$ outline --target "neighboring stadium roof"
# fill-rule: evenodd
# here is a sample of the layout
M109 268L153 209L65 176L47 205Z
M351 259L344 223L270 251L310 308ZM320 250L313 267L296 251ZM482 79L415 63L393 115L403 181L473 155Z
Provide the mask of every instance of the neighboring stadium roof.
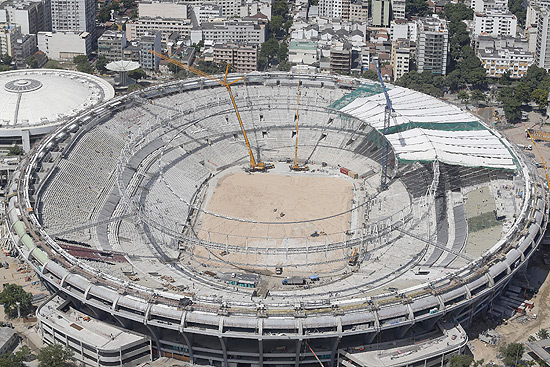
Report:
M85 110L114 97L114 89L109 83L98 77L75 71L56 69L26 69L0 73L0 123L2 128L18 128L25 127L29 128L63 122L66 118L74 116Z
M399 159L409 161L430 161L437 160L447 164L507 169L516 169L515 163L508 149L497 135L470 113L465 112L455 106L428 95L400 87L393 86L388 92L394 109L387 138L392 144ZM379 130L383 131L384 123L385 98L383 93L379 93L365 97L361 96L355 99L350 103L340 108L341 111L366 121Z

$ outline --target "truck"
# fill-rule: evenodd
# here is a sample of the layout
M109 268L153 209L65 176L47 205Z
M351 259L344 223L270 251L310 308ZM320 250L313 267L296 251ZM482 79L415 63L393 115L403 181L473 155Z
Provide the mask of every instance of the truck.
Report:
M282 282L283 285L304 285L305 281L306 280L302 277L299 277L296 276L292 277L288 277L283 279Z

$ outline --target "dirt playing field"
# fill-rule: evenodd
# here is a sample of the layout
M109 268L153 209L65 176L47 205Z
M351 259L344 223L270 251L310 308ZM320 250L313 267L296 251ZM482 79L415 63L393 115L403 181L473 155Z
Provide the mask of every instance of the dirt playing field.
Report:
M218 181L212 195L206 199L205 207L207 211L234 218L239 218L262 223L236 221L205 214L199 220L200 229L198 233L200 238L222 243L245 246L272 247L294 247L342 241L346 230L350 229L351 214L347 213L330 218L311 222L285 224L285 222L305 221L343 213L350 209L353 196L353 186L350 180L332 177L273 174L249 174L240 172L227 175ZM297 257L277 259L262 253L252 254L228 254L225 261L250 264L283 263L303 264L335 258L341 259L347 255L340 252ZM196 249L196 255L208 255L204 250ZM313 237L309 236L316 231L321 235Z

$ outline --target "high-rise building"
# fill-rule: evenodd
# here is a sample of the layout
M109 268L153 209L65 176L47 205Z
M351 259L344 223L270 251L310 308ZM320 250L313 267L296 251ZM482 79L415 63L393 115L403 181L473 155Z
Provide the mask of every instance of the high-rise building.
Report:
M126 33L122 31L105 31L98 39L98 54L106 57L110 61L115 61L123 59L123 50L126 46Z
M363 22L367 22L368 20L368 2L363 0L355 0L350 2L350 12L349 19L350 21Z
M350 0L319 0L319 16L324 17L339 19L349 19L350 9Z
M15 43L17 38L21 37L21 28L19 25L6 23L0 23L0 55L6 54L11 57L15 57Z
M515 36L517 31L517 17L509 11L499 10L494 10L490 10L485 13L476 13L474 16L474 35L511 36Z
M393 19L406 19L406 14L405 10L406 6L406 1L404 0L393 0L391 1L392 13Z
M18 24L21 28L21 34L35 34L40 31L48 31L51 29L50 6L50 0L8 0L0 3L0 23L7 23Z
M529 52L523 50L519 48L510 48L506 47L499 50L491 49L482 49L478 50L478 55L486 72L488 77L501 77L506 72L508 72L512 78L522 78L527 72L528 68L533 62L533 55Z
M539 67L547 69L545 70L550 70L550 10L545 8L541 8L538 14L537 27L537 37L535 55L535 64Z
M24 34L16 40L14 47L15 54L14 58L17 68L25 68L26 64L25 60L30 56L34 54L38 51L37 44L37 40L36 35L31 34L29 35Z
M410 41L407 39L402 39L392 42L391 63L393 70L393 76L394 80L399 79L405 73L409 72L410 58Z
M351 70L351 54L352 56L351 48L351 44L347 44L342 42L334 42L330 49L330 74L344 74L348 75Z
M165 18L178 19L182 20L188 18L188 7L186 3L177 1L161 1L155 0L153 1L143 1L139 2L138 7L138 13L139 17L154 18L160 17L161 18Z
M438 75L446 75L448 58L448 32L446 20L440 19L436 14L431 17L423 18L419 23L418 37L417 44L417 54L416 58L417 64L417 70L420 74L424 71L428 71Z
M95 14L96 0L51 0L51 9L52 31L72 32L79 33L85 32L89 33L93 42L95 41L96 37Z
M156 56L150 52L152 50L161 53L161 32L157 31L156 33L147 34L141 37L139 42L140 48L140 63L142 68L155 71L159 69L160 57Z
M378 27L389 27L391 18L391 0L372 0L372 25Z

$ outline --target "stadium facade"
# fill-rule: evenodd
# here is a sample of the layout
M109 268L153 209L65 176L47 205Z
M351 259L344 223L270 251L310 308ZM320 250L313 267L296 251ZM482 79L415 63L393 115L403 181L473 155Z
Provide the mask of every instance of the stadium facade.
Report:
M362 365L356 354L375 349L371 365L375 365L398 344L404 349L438 337L449 337L445 348L435 352L428 347L391 360L391 365L429 365L464 350L467 340L463 331L477 315L487 312L515 274L523 270L539 245L548 221L547 191L535 168L515 145L468 113L437 99L399 87L389 88L394 108L389 134L381 135L385 99L377 84L351 78L302 74L301 132L304 146L300 158L318 167L318 174L337 175L341 165L358 173L350 226L338 235L296 240L249 237L211 231L205 236L194 230L204 216L216 216L239 225L246 220L209 212L198 202L210 179L226 170L247 165L248 159L224 88L211 81L195 79L167 83L113 99L92 110L76 115L35 147L12 179L8 194L7 215L12 242L56 297L98 320L151 338L153 356L163 355L203 364L224 366L311 365ZM297 77L290 74L251 74L245 84L236 84L234 93L255 148L265 160L280 162L292 156ZM496 232L482 242L467 225L494 212ZM391 177L389 190L377 191L386 140L390 145L389 170ZM308 285L282 286L276 273L282 262ZM495 204L485 212L469 212L477 197ZM55 330L49 340L77 348L67 339L55 339ZM131 353L115 363L134 364ZM321 281L306 276L314 271L319 272ZM54 328L39 311L40 322ZM265 288L262 282L279 285Z

